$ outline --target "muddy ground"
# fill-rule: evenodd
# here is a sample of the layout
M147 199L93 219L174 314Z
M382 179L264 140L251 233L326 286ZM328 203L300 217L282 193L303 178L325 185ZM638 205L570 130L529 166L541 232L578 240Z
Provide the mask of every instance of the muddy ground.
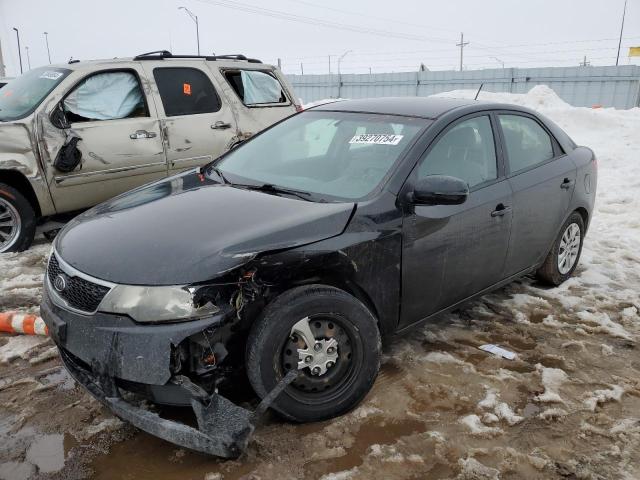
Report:
M185 451L119 422L71 380L61 366L50 341L45 338L0 336L0 479L54 478L139 479L286 479L295 478L364 479L458 478L463 479L523 478L640 479L640 353L637 342L640 332L640 140L640 111L633 117L579 111L555 105L549 112L580 143L590 143L598 152L600 171L598 205L576 276L557 289L548 289L527 277L387 344L381 374L363 404L349 414L335 420L309 425L291 425L270 415L254 436L245 455L237 461L223 461ZM42 239L30 252L0 256L0 310L37 311L43 270L50 245ZM518 354L515 360L500 359L477 348L486 343L498 344Z

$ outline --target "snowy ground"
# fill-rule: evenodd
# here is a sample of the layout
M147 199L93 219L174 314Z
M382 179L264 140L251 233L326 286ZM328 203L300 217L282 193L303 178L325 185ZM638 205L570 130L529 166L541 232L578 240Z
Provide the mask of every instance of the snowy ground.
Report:
M187 452L122 425L72 383L61 368L48 340L0 335L0 478L82 478L88 476L105 479L164 478L198 479L277 478L369 479L374 478L449 478L472 479L515 478L640 478L640 359L638 355L640 295L640 110L570 108L543 86L523 95L481 93L480 98L521 104L540 110L566 129L577 143L591 146L598 156L599 180L596 210L576 276L557 289L546 289L527 278L480 299L432 326L412 332L388 345L380 377L362 406L344 417L313 425L287 425L274 418L257 432L245 458L227 463ZM0 309L37 310L41 281L49 245L43 240L27 253L0 255ZM483 343L497 343L517 353L514 361L496 358L476 348ZM446 96L471 96L476 92L460 91Z

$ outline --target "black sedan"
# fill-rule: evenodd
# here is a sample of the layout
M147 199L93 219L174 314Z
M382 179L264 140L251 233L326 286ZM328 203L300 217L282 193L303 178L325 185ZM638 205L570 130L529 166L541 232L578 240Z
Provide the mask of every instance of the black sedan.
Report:
M535 273L540 280L556 286L570 277L576 268L594 204L596 185L596 160L591 149L577 146L556 124L534 112L517 106L435 98L387 98L338 102L311 109L280 122L203 168L186 172L124 194L77 217L57 236L48 266L41 312L71 374L118 415L147 431L188 448L223 456L237 456L245 445L258 415L269 406L291 421L317 421L343 414L358 404L372 387L380 366L381 339L415 325L524 275ZM166 420L122 398L123 389L162 404L191 405L197 418L197 428ZM239 407L227 399L245 373L261 402L255 412Z

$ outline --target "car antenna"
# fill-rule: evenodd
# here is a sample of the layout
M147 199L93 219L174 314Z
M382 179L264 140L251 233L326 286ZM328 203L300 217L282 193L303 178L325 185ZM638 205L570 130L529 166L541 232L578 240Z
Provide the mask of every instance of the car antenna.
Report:
M474 100L477 100L480 93L483 87L484 83L481 83L474 98Z

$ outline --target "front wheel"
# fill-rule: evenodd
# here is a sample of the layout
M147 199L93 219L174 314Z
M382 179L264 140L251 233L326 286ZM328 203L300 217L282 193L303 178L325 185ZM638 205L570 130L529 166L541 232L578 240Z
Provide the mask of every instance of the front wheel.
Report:
M552 285L557 286L564 282L571 276L577 265L580 257L584 238L584 222L582 217L578 212L573 212L563 226L558 237L555 242L544 263L536 273L537 277L541 280Z
M34 240L36 225L36 215L32 206L28 200L16 189L8 185L0 183L0 253L22 251L28 248Z
M261 398L267 395L290 370L298 370L298 376L275 400L271 407L285 417L294 421L305 422L325 420L345 413L357 405L371 389L379 370L381 354L381 341L376 319L361 301L337 288L319 285L296 287L280 295L266 307L251 329L247 343L246 362L247 373L252 387Z

